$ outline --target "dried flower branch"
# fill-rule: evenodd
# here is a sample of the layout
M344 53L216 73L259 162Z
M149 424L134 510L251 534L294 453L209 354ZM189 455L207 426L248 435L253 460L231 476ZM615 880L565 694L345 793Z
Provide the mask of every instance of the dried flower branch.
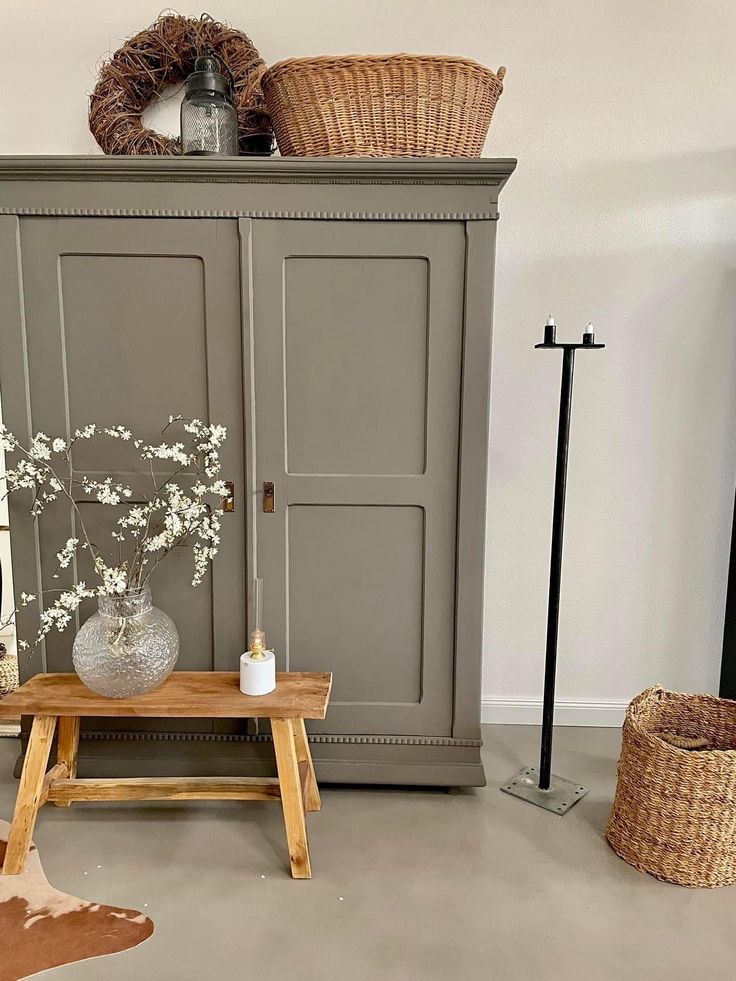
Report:
M181 440L147 444L122 425L99 428L93 423L75 431L71 440L36 432L27 448L10 432L0 425L0 446L9 458L3 497L21 490L32 491L31 517L34 521L53 503L61 498L72 506L75 524L81 535L69 537L56 554L58 566L52 577L73 565L80 550L89 550L98 584L94 589L82 580L69 589L44 591L61 593L47 606L41 604L40 623L34 646L53 628L64 630L84 598L102 595L120 596L143 589L158 564L178 545L191 544L194 561L192 585L196 587L203 578L220 545L220 517L229 496L228 484L217 478L221 468L219 450L226 438L226 427L171 415L161 437L175 426L182 431ZM131 443L150 470L151 490L146 492L127 485L111 475L101 478L74 469L71 449L79 440L115 439ZM112 533L114 558L91 539L75 497L75 489L106 506L123 510ZM159 484L156 479L153 461L174 462L175 469ZM11 621L19 608L37 600L35 594L21 593L19 603L4 623ZM29 648L28 642L18 641L21 649Z

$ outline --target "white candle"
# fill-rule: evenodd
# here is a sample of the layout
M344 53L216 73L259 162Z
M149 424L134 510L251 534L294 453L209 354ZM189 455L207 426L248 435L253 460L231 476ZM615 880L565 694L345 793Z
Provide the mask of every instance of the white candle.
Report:
M544 330L544 345L554 345L556 341L556 328L555 319L549 314Z

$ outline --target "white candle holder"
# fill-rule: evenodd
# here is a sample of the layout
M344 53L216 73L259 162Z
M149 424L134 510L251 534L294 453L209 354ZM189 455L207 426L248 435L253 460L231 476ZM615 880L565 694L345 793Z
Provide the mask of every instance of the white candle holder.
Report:
M240 689L243 694L254 696L265 695L275 690L276 684L276 676L275 657L273 651L264 651L256 655L251 651L247 651L240 657Z

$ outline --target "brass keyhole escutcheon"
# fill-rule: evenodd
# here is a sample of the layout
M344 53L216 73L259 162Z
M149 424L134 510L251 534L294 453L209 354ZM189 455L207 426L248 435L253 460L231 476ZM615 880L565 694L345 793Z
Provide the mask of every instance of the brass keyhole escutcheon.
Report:
M263 481L263 513L273 513L275 510L275 486L273 481Z

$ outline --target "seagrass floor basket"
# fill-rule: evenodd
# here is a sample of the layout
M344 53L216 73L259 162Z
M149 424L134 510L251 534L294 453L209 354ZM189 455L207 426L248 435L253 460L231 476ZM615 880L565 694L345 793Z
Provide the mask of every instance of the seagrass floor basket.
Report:
M495 107L503 88L504 66L495 73L472 60L452 57L399 54L383 56L328 56L281 61L267 70L260 81L281 155L367 157L418 156L480 157Z
M3 645L0 644L0 699L18 687L18 666L16 657L7 653Z
M736 883L736 702L711 696L674 693L654 686L633 699L626 713L615 800L606 831L607 840L618 855L633 866L663 880L694 887L712 887ZM697 740L707 741L707 748L699 751L678 748L666 740L685 742Z

